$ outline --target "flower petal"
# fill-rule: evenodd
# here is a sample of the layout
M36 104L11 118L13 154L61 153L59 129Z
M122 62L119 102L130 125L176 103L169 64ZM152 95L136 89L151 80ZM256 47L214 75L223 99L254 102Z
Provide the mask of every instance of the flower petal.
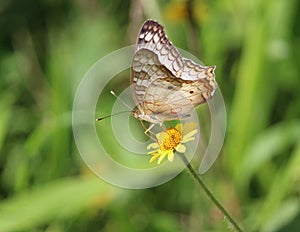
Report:
M162 144L163 143L165 139L168 135L164 130L163 132L159 133L156 135L158 142L158 144Z
M158 160L158 164L162 163L161 162L166 156L168 152L161 152L160 156Z
M158 148L159 148L159 144L157 143L152 143L147 146L147 150Z
M182 138L184 139L180 142L183 143L187 143L187 142L195 140L195 138L194 137L191 137L187 138Z
M186 151L186 147L182 144L178 144L180 145L177 145L176 149L175 147L176 151L177 151L181 153L184 153Z
M197 127L197 123L193 122L188 122L187 124L186 122L183 126L183 128L182 133L184 137L187 133L188 133L196 129Z
M158 148L157 150L149 151L148 154L153 155L154 153L158 153L159 155L160 150Z
M197 130L192 130L194 131L191 131L188 133L184 135L182 140L190 138L197 133Z
M183 125L184 124L180 123L176 125L175 128L177 130L182 134L183 129L182 131L183 128Z
M171 163L174 159L174 152L173 151L169 151L168 154L168 159Z
M168 154L168 159L171 163L173 161L174 157L174 152L173 151L169 151Z
M154 156L156 155L152 156L149 162L151 163L159 156Z

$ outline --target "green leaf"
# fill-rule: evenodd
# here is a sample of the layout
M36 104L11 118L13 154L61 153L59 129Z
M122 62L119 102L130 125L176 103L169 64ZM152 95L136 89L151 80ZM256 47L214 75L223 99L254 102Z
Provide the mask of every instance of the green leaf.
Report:
M51 221L52 219L67 218L73 216L90 207L104 207L115 198L118 192L118 188L114 188L92 176L83 178L81 177L63 179L46 184L35 188L31 191L21 193L1 202L0 211L0 231L5 231L26 230Z

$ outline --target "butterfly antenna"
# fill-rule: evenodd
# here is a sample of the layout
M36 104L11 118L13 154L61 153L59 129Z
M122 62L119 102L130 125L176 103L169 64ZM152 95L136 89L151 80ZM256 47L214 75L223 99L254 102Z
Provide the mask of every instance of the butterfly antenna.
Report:
M129 109L132 110L132 107L131 107L126 103L119 97L116 95L114 91L110 91L111 94L115 97L116 97L117 101L118 100Z
M121 112L120 112L113 114L102 117L96 119L96 121L100 121L107 118L117 115L124 113L132 112L130 111L123 111Z

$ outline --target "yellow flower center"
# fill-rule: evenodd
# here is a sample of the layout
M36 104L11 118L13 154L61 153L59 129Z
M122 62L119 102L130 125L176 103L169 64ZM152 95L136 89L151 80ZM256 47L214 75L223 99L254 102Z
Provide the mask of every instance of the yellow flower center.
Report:
M179 144L182 139L181 133L176 129L174 128L170 128L166 130L167 135L162 144L160 144L160 148L162 151L169 150L174 150L177 145Z

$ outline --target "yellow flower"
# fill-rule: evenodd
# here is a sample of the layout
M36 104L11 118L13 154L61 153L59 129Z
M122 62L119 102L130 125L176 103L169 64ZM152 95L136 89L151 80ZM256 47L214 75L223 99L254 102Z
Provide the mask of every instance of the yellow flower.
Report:
M169 128L165 131L160 132L156 135L157 141L156 143L152 143L147 146L147 150L156 149L147 153L153 156L150 158L150 163L158 158L158 164L160 164L163 159L167 156L169 161L173 161L174 157L174 152L177 151L180 153L183 153L187 150L184 144L195 139L193 136L197 133L197 128L196 130L197 124L192 122L191 123L181 124L177 124L175 127Z

